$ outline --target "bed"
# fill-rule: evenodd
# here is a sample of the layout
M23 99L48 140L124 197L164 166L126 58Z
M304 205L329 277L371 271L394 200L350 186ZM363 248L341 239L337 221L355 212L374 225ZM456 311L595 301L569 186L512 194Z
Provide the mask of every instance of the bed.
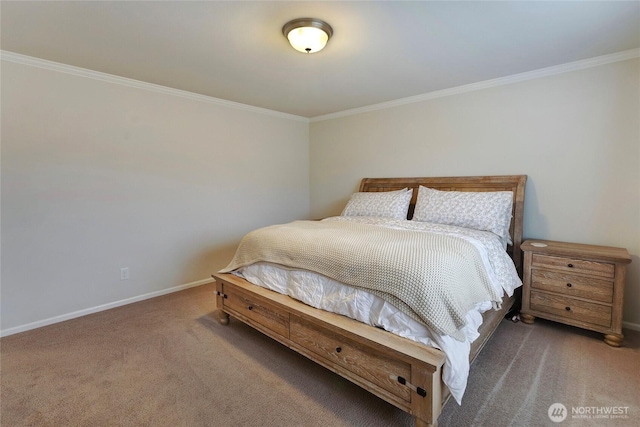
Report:
M216 302L220 324L227 325L231 315L323 366L333 371L413 416L416 426L435 426L444 403L452 395L459 403L463 393L457 385L458 377L450 374L452 359L460 359L457 348L467 348L463 355L467 369L517 299L518 285L505 286L498 300L479 302L447 330L448 322L430 322L421 317L421 311L411 305L402 309L396 308L394 296L388 298L376 288L362 290L357 282L352 288L329 276L329 286L325 280L332 271L318 274L296 265L280 268L279 262L268 261L238 268L241 249L250 232L243 240L234 258L227 268L213 275L216 282ZM341 215L319 221L296 222L294 229L301 227L312 231L329 229L334 233L350 233L352 228L370 230L384 223L384 241L397 234L404 236L424 235L422 227L435 227L438 243L448 234L456 244L478 246L476 239L489 239L493 249L509 255L513 274L521 277L522 261L521 249L526 175L504 176L421 178L365 178ZM508 217L501 226L505 231L499 240L494 233L474 230L459 230L455 222L443 225L429 223L431 212L425 206L423 192L433 200L443 197L445 204L458 195L474 197L500 195L503 205L508 202ZM402 218L380 220L352 211L364 205L353 202L355 196L383 200L388 196L398 201L399 193L408 204L393 212L403 212ZM327 307L309 300L304 296L317 294L313 285L321 289L337 287L341 295L332 306ZM358 294L371 303L373 308L366 309L364 319L338 306L344 300L357 300ZM386 321L384 316L421 327L434 335L427 338L415 338L413 331L403 335L406 323L393 330L395 320ZM299 286L292 291L280 287L279 282L292 271ZM494 264L493 258L482 255L482 262ZM448 330L454 331L455 339L447 335ZM264 279L257 272L268 272ZM419 227L417 232L404 230ZM274 230L281 233L279 225Z

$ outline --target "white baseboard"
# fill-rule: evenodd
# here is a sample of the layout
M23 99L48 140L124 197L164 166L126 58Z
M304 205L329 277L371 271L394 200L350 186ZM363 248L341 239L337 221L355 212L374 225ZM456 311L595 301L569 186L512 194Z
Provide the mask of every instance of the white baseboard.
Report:
M631 330L640 331L640 324L628 322L623 321L622 324L623 328L629 329Z
M0 330L0 337L7 336L72 319L83 316L122 306L136 302L179 291L189 288L206 284L213 282L213 279L208 278L181 285L129 298L98 306L72 312L67 314L56 316L46 319L6 329Z
M171 293L194 287L211 283L214 279L208 278L154 292L149 293L90 308L81 310L66 314L53 317L39 321L7 329L0 330L0 337L7 336L68 320L117 307ZM640 331L640 324L623 321L623 328Z

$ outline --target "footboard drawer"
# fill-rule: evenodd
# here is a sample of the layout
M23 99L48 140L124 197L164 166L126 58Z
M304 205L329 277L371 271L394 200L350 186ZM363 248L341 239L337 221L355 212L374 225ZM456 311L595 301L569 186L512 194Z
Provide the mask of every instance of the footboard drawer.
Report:
M254 294L246 293L239 289L234 288L230 291L225 291L224 307L236 315L243 316L253 321L286 338L289 338L289 313L281 310L276 306L270 303Z
M374 349L367 347L333 331L319 327L299 317L291 315L291 323L290 336L291 340L320 357L330 362L346 368L361 379L374 385L382 388L407 402L411 401L410 389L398 382L397 377L411 379L411 365L405 362L380 355Z

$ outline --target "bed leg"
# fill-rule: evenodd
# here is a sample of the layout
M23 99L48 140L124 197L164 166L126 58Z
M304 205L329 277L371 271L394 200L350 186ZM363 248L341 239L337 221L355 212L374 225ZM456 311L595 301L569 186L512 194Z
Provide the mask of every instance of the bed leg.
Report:
M225 313L222 309L224 305L224 299L228 297L224 292L223 285L222 281L216 279L216 290L215 294L218 320L220 324L225 326L229 324L229 314ZM212 277L216 277L212 275Z
M218 320L221 325L225 325L225 326L229 324L229 314L228 314L221 310L218 310L217 312Z
M415 418L415 427L435 427L437 426L437 422L436 424L431 424L427 422L416 417Z
M441 367L434 367L430 365L414 363L411 369L411 381L420 388L421 394L417 389L414 395L412 392L411 412L414 416L414 421L415 427L433 427L437 426L439 416L441 412L442 406Z

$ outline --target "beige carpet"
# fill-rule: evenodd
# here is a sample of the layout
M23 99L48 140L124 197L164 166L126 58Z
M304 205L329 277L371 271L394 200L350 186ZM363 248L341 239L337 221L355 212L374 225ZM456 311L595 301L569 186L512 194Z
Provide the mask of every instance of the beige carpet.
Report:
M0 339L1 394L0 421L1 426L412 426L411 417L232 318L230 326L219 326L213 313L213 286L207 285ZM532 326L504 321L473 366L471 378L462 407L451 401L445 406L439 426L547 426L556 425L589 426L640 426L640 332L628 331L623 349L606 346L598 334L541 320ZM590 410L626 407L626 419L571 418L572 408L584 412L587 406ZM558 425L549 419L547 412L552 403L563 403L569 412L569 417Z

